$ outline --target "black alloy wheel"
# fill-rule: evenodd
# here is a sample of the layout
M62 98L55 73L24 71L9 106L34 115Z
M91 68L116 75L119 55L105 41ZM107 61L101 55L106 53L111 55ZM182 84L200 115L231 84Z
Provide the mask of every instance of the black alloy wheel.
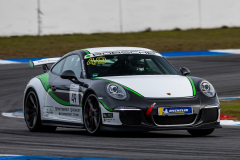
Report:
M85 102L84 109L84 123L85 127L89 134L94 135L98 134L100 132L101 114L98 99L95 94L90 94L87 98Z
M30 131L35 132L40 131L44 131L51 132L55 131L57 127L53 126L42 126L41 122L40 109L38 98L36 92L32 89L31 89L27 92L24 104L24 116L26 124Z
M39 105L38 104L38 100L35 92L33 91L35 90L30 90L27 94L25 101L24 110L24 115L27 126L28 127L30 131L35 131L39 130L40 126L39 125L38 118L39 113L38 109Z
M188 130L189 133L193 136L197 137L201 137L209 135L215 130L213 129L199 129L197 130Z

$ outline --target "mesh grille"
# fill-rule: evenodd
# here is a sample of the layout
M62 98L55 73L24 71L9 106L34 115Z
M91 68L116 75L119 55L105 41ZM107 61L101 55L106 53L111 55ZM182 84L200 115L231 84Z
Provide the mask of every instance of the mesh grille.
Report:
M153 118L156 124L161 125L172 125L185 124L189 124L193 122L195 120L196 116L195 113L194 115L190 115L174 116L162 116L154 115Z
M120 111L120 114L119 112L120 119L123 124L136 125L141 124L142 120L141 111Z
M205 108L207 109L202 109L202 113L201 120L205 123L217 121L218 117L218 108Z

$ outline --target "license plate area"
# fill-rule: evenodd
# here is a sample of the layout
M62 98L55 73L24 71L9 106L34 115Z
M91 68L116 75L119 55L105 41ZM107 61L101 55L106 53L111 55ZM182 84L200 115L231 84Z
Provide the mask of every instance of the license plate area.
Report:
M179 115L186 115L193 114L193 110L191 106L187 106L185 107L159 107L158 110L158 115L160 116L164 116Z

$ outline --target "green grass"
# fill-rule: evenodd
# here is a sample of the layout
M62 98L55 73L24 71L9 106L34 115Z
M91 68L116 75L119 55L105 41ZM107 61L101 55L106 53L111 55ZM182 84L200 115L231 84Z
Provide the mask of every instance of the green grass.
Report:
M46 57L61 56L71 51L86 48L94 47L117 46L130 46L150 48L157 51L161 52L174 51L187 51L202 50L219 49L240 48L240 28L229 28L223 29L206 29L202 30L198 29L182 31L175 30L173 31L144 32L134 33L123 33L87 34L61 35L42 36L38 36L4 37L0 37L0 59L5 58L15 58L38 57Z
M229 116L236 117L239 121L240 119L240 99L236 100L228 101L222 101L220 102L221 106L221 114L227 115Z

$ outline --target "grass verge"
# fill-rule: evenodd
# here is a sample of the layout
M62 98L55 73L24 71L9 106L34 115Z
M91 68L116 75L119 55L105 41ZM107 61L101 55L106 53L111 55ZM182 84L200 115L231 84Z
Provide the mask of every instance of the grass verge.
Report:
M38 36L4 37L0 37L0 59L9 58L16 58L39 57L48 57L61 56L71 51L86 48L94 47L117 46L126 46L141 47L150 48L157 51L161 52L176 51L187 51L202 50L219 49L240 48L240 28L229 28L223 29L204 29L202 30L198 29L182 31L175 30L173 31L142 32L136 33L116 33L94 34L82 34L64 35Z
M240 120L240 99L236 99L238 100L226 101L220 101L221 107L221 114L230 116L235 117L238 119L236 120Z

